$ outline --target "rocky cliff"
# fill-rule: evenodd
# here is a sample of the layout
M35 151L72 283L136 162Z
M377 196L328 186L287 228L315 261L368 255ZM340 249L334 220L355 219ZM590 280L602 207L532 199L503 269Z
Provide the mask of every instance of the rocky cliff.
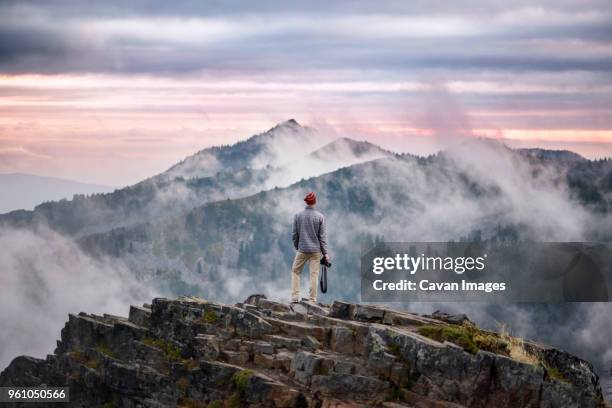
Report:
M80 407L358 407L596 407L603 405L600 383L590 364L564 352L535 343L520 341L508 335L484 331L471 324L465 316L449 316L442 313L425 316L368 305L335 302L330 306L301 303L289 305L273 302L260 295L252 295L245 302L229 306L189 297L174 300L158 298L149 305L131 306L128 318L110 315L70 314L54 353L43 360L22 356L15 359L0 375L0 386L70 386L71 406Z

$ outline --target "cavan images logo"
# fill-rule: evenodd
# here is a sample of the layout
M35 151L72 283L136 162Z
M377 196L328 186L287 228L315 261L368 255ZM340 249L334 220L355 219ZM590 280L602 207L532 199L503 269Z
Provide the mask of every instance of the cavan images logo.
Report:
M514 302L606 302L609 298L612 251L610 245L587 243L493 243L434 242L430 243L382 243L373 248L362 249L362 301L486 301L499 303Z

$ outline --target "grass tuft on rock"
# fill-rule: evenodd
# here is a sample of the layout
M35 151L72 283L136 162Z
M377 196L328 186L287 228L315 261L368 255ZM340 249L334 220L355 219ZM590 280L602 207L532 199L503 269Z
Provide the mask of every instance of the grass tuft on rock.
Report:
M562 382L567 383L569 384L570 382L557 368L549 366L548 364L542 364L544 368L546 371L548 377L554 380Z
M478 349L487 351L502 355L509 356L508 343L501 338L495 335L481 332L473 333L473 340L475 344Z
M507 339L497 334L484 331L470 323L462 325L426 325L420 326L417 330L418 333L424 336L441 342L446 341L456 344L472 354L474 354L481 350L487 351L501 355L510 356L510 351Z
M529 352L525 347L524 342L522 338L510 335L508 328L504 324L499 327L500 337L505 340L508 345L508 355L513 359L520 362L536 366L541 364L539 357Z
M94 370L98 369L100 365L100 362L90 357L82 351L78 350L74 351L70 354L73 359L79 363Z
M148 346L156 348L162 351L170 361L179 361L181 358L181 352L180 348L169 342L162 339L147 338L142 341Z
M226 402L226 407L229 408L240 408L246 405L243 404L242 398L238 392L236 392L229 397Z
M253 376L253 371L249 370L243 370L236 373L232 376L232 382L240 395L244 395L248 384L249 379Z
M418 328L417 332L422 335L440 342L447 341L458 345L467 351L474 354L481 350L507 356L519 362L532 365L537 366L542 364L541 359L537 356L529 352L525 347L522 338L511 336L505 326L501 326L498 334L482 330L470 323L466 323L462 325L423 325ZM554 373L550 376L554 378Z
M477 353L479 349L475 342L471 333L462 326L429 325L422 325L417 330L418 333L424 336L440 342L448 341L461 347L465 350L473 354Z
M401 348L398 344L392 343L387 346L391 354L396 355L394 356L400 357L401 355Z
M219 321L219 317L215 311L211 309L208 309L204 314L202 317L202 322L209 324L213 324Z

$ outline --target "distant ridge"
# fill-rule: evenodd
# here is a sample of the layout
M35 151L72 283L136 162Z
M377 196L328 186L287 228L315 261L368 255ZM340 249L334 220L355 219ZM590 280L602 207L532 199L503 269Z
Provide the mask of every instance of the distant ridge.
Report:
M18 227L27 227L42 223L61 233L75 237L107 231L119 227L147 221L189 210L209 202L243 197L278 186L286 186L301 179L315 176L357 163L389 156L393 154L373 144L344 138L328 143L330 136L323 136L314 129L300 125L296 120L290 119L235 144L210 147L189 156L166 171L136 184L92 197L56 202L46 199L37 200L34 211L18 211L0 216L0 223Z
M358 141L345 137L341 137L320 148L311 154L311 157L322 159L325 159L336 154L340 151L344 150L348 151L358 158L366 156L378 155L381 157L388 157L396 155L395 153L382 148L379 146L367 141Z
M586 160L584 157L574 152L567 150L551 150L539 148L522 148L517 150L518 152L526 156L541 159L552 159L574 161Z
M0 174L0 188L2 199L0 202L0 214L20 209L30 210L40 203L48 201L55 201L63 199L70 199L76 194L88 194L111 192L116 188L111 186L83 183L65 179L21 173L10 173L8 174Z

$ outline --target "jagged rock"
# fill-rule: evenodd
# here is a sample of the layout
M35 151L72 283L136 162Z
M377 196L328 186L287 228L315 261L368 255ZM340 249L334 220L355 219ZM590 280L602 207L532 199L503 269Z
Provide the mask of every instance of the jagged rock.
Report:
M216 336L212 335L201 335L196 335L195 340L197 344L196 348L197 356L203 358L207 360L215 360L219 357L220 351L219 342Z
M329 313L329 309L320 305L310 302L306 301L302 301L297 304L293 303L291 308L300 307L301 305L302 314L309 314L327 316Z
M293 302L290 306L290 310L294 313L301 316L306 316L308 313L308 309L307 305L303 302Z
M382 322L384 317L385 309L374 306L358 304L354 306L353 319L360 321L367 322Z
M302 338L301 344L302 343L303 344L305 348L312 349L318 349L321 347L321 343L315 338L312 336L307 335Z
M256 352L259 352L265 354L274 354L275 347L274 349L274 347L271 343L262 341L259 341L255 343L254 348Z
M294 351L300 347L302 343L300 339L281 336L279 335L269 335L263 337L279 347L283 347L289 350Z
M351 395L352 398L358 400L377 400L371 396L378 396L379 403L385 399L385 395L390 387L390 384L375 378L357 375L347 374L330 373L329 375L314 375L312 378L311 386L314 391L319 391L326 396Z
M234 351L226 350L222 353L225 360L232 364L239 365L243 365L248 363L250 359L249 353L242 351Z
M140 307L134 306L130 306L129 317L129 321L137 325L144 327L149 327L149 323L151 312L150 308Z
M461 325L467 322L471 322L468 317L464 314L450 314L443 312L439 311L435 311L430 317L439 320L443 321L450 324Z
M331 327L331 335L330 348L334 351L341 353L350 354L354 353L355 347L355 339L356 333L349 329L341 326Z
M514 360L503 349L493 352L460 342L438 341L425 335L421 327L447 328L477 330L473 325L463 326L467 318L436 313L431 316L422 316L378 306L354 304L337 301L330 306L303 302L287 305L269 300L263 295L252 295L244 302L229 306L190 297L175 299L154 299L151 305L129 308L129 318L109 315L70 314L54 354L43 360L29 357L16 357L0 375L0 386L69 386L72 407L196 407L219 406L250 407L449 407L602 407L601 386L589 363L554 348L527 341L524 348L541 362L533 365ZM494 333L480 331L480 335L496 337Z
M352 319L353 315L352 304L340 301L335 301L332 305L330 313L330 316L341 319Z

